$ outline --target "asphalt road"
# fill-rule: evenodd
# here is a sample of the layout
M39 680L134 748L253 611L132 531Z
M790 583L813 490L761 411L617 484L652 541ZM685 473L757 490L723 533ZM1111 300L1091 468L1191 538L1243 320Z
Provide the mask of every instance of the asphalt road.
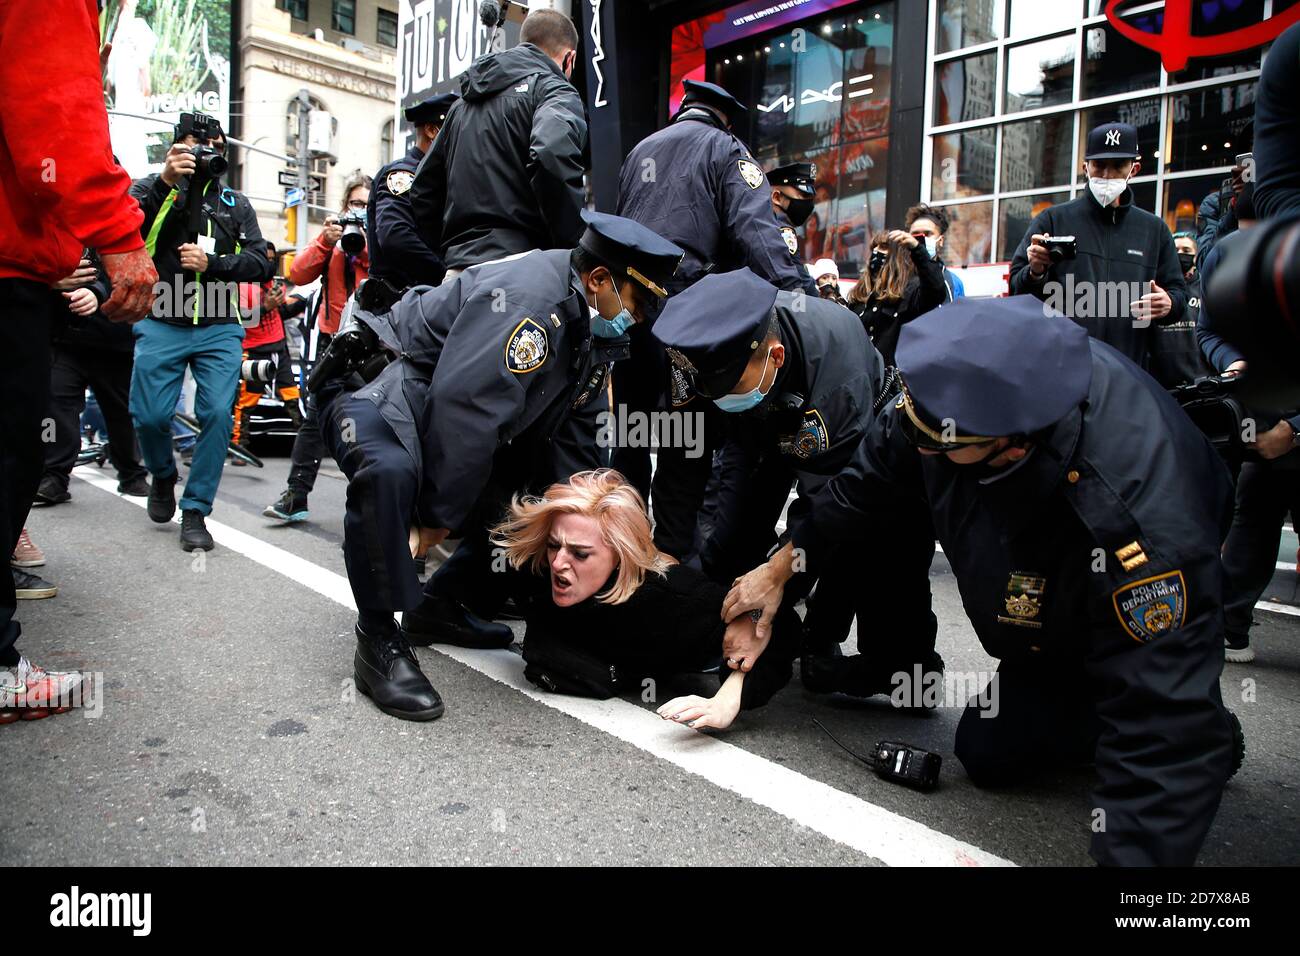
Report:
M213 520L219 547L203 558L179 550L176 526L153 526L137 501L114 496L107 471L72 483L72 503L34 511L28 526L49 559L41 574L60 585L58 598L22 604L23 651L52 667L85 669L100 693L85 712L1 726L0 864L691 864L956 864L1088 865L1091 769L1051 774L1024 790L983 792L968 782L951 750L961 701L922 716L897 712L882 698L865 703L809 696L795 681L772 702L715 739L657 720L637 698L603 703L545 695L522 680L522 661L510 652L418 652L448 706L444 718L422 726L387 718L351 689L352 622L341 552L344 481L327 467L311 500L312 523L285 528L259 515L281 490L288 461L272 457L264 470L227 468ZM1222 690L1247 730L1248 761L1228 789L1200 860L1205 865L1271 865L1300 863L1300 773L1294 731L1300 720L1300 616L1260 613L1254 664L1225 666ZM812 723L813 716L860 751L883 738L902 738L943 754L942 786L927 795L882 782L829 741ZM951 673L993 671L962 613L954 580L941 556L932 571L941 652ZM1267 597L1294 602L1295 574L1283 569Z

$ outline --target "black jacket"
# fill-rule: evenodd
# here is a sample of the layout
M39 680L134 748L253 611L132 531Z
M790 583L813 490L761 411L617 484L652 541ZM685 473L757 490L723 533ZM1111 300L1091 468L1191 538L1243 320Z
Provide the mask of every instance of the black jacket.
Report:
M74 315L67 307L67 301L57 289L53 294L57 296L61 307L55 310L51 326L51 342L58 347L72 349L132 353L134 349L134 337L129 323L110 321L99 311L85 317ZM111 285L97 254L91 250L89 257L92 265L99 271L96 278L88 287L95 295L101 307L111 294Z
M840 542L870 540L873 518L880 520L880 489L909 487L925 495L940 542L956 578L967 616L985 650L995 658L1043 668L1044 681L1058 674L1085 674L1103 727L1095 756L1100 782L1090 805L1106 811L1106 828L1093 836L1091 855L1103 865L1191 865L1211 824L1231 762L1231 736L1218 685L1223 665L1220 546L1232 517L1232 488L1222 460L1177 404L1152 380L1111 348L1092 341L1092 382L1086 401L1049 429L1022 463L985 483L985 472L953 464L943 456L921 456L897 434L898 408L891 403L868 433L851 464L825 487L806 514L792 517L791 538L810 558ZM1014 616L1009 602L1029 580L1039 582L1030 613Z
M1011 295L1031 293L1085 327L1091 336L1111 345L1143 367L1147 366L1151 332L1149 323L1134 327L1129 303L1148 293L1153 279L1171 298L1171 311L1161 324L1177 322L1183 317L1187 300L1186 287L1171 233L1161 219L1133 205L1133 192L1127 188L1115 205L1103 208L1086 188L1076 199L1046 209L1032 220L1011 261L1009 286ZM1039 281L1030 275L1027 251L1031 235L1076 236L1077 258L1054 263Z
M641 141L628 156L621 169L618 214L638 222L680 246L686 253L668 288L670 292L681 291L711 272L721 273L747 266L762 278L787 291L801 290L817 296L815 283L789 247L771 206L771 187L747 147L710 112L697 108L684 111L668 126Z
M1176 322L1155 327L1152 341L1149 371L1165 388L1172 388L1216 373L1203 354L1198 341L1197 330L1202 294L1199 276L1194 276L1188 283L1188 304L1183 318Z
M584 206L583 159L587 143L587 124L581 98L554 62L532 43L479 58L462 77L462 98L452 106L435 141L419 165L410 193L416 223L427 246L440 254L447 268L463 268L532 249L574 248L584 229L580 214Z
M858 315L872 342L883 357L887 366L895 363L895 353L902 325L943 304L948 299L948 289L941 263L929 255L924 245L919 243L909 251L916 274L908 281L901 299L891 303L871 294L865 301L848 303L848 307Z
M374 178L367 210L367 228L369 247L369 277L385 279L397 289L418 285L439 285L445 274L445 268L440 257L425 244L416 227L410 196L412 177L424 155L415 145L405 156L381 168Z
M1255 106L1254 155L1257 178L1253 199L1259 219L1275 218L1300 210L1300 111L1296 107L1296 91L1300 78L1300 24L1294 24L1281 34L1271 47L1258 82Z
M208 271L199 275L181 270L178 247L190 241L187 232L190 177L183 178L174 188L168 186L157 173L134 182L129 193L138 200L145 215L141 230L163 286L149 317L176 325L205 325L239 323L238 282L266 282L274 274L274 265L268 258L256 215L246 197L216 181L209 182L204 194L199 236L212 238L215 251L208 254ZM218 280L227 286L212 288L209 280ZM191 284L198 280L197 295Z

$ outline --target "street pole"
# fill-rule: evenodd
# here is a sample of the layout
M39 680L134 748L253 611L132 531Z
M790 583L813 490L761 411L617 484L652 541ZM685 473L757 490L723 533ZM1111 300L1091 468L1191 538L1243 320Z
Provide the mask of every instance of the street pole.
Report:
M310 185L309 167L308 120L311 105L309 91L304 88L299 90L295 98L298 105L298 128L296 158L297 186L301 191L302 203L299 207L286 207L286 235L292 247L300 249L306 245L308 217L302 213L307 207ZM293 254L285 256L285 271L287 275L292 263Z

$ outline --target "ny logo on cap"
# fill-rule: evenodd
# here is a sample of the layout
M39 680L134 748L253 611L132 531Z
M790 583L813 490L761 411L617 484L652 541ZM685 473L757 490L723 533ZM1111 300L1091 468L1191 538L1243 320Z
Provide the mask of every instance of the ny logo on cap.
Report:
M1108 146L1120 146L1120 130L1116 129L1111 129L1106 133L1105 144Z

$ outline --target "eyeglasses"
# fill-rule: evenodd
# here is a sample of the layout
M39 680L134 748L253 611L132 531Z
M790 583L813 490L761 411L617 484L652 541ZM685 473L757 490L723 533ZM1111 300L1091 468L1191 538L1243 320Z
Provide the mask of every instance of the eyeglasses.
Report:
M350 200L347 204L348 209L362 210L367 209L368 205L367 201L357 200Z
M904 409L905 417L900 420L900 428L906 440L917 448L942 452L954 451L966 448L992 444L996 439L992 437L970 436L956 436L949 438L923 421L919 415L909 391L904 385L895 407Z

